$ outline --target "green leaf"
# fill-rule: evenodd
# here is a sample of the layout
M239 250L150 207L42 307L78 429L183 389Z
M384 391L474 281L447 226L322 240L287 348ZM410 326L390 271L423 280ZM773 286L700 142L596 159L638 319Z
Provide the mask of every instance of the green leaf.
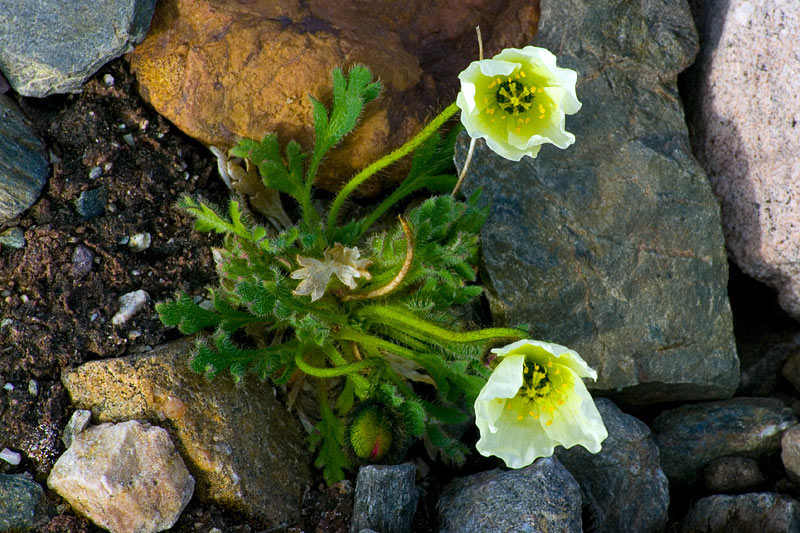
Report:
M208 310L199 306L193 300L187 293L181 291L174 300L161 303L157 303L155 307L160 319L165 326L177 326L180 332L186 335L190 335L207 328L214 327L218 325L223 319L222 315L214 311Z
M321 404L321 419L316 425L309 437L309 449L312 451L318 448L318 453L315 462L315 467L323 469L323 476L328 484L331 485L345 478L344 470L350 466L343 450L344 442L345 424L337 418L325 400Z

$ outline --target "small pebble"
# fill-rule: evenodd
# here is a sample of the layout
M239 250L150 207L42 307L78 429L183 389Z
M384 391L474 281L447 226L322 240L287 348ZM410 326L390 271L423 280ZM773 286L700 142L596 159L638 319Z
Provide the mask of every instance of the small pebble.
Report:
M112 162L108 162L103 165L103 170L106 172L110 171L113 167L113 163Z
M94 260L94 253L87 247L81 244L79 244L72 253L72 275L78 279L82 278L91 272Z
M141 310L146 304L150 298L148 293L143 290L138 290L122 295L119 299L120 305L120 309L112 319L112 325L120 325L125 323Z
M102 174L102 169L100 166L96 166L91 168L88 175L89 179L93 180L99 178Z
M100 216L105 212L108 196L107 192L104 188L88 189L81 193L79 197L76 201L76 209L79 215L86 220Z
M38 395L39 391L39 385L37 381L33 379L30 379L28 383L28 392L31 396L35 397Z
M66 425L62 434L62 441L65 445L66 448L69 448L77 435L86 428L90 421L91 417L91 411L87 410L76 410Z
M142 335L142 331L135 329L128 331L127 338L132 341L134 341L135 340Z
M115 79L111 74L105 74L103 77L103 82L106 86L110 87L114 85Z
M132 134L128 133L123 136L123 141L124 139L125 143L132 147L133 147L135 143L134 138Z
M20 299L23 304L27 304L30 301L28 296L24 294L20 296Z
M130 241L130 236L126 235L122 237L117 241L117 244L122 245L127 245Z
M49 162L52 164L56 164L62 162L62 160L51 148L48 153Z
M14 226L0 233L0 245L16 249L23 249L26 243L24 236L24 232L21 228Z
M3 389L9 392L13 391L15 388L13 384L9 382L4 384Z
M149 126L149 121L145 119L144 119L140 121L139 124L140 131L145 132Z
M11 450L7 448L3 448L0 452L0 458L6 462L12 465L19 465L21 461L21 455L18 453Z
M150 247L151 243L151 234L147 232L131 235L129 240L128 245L134 252L139 252L144 250Z

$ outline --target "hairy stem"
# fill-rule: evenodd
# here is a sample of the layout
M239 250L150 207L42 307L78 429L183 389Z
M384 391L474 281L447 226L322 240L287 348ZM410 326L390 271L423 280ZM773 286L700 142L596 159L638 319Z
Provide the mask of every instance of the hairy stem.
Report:
M353 177L336 196L329 213L326 231L326 236L330 239L335 228L338 212L346 199L365 181L374 174L400 159L414 150L436 131L451 117L458 111L457 105L453 102L437 116L413 138L397 149L367 167Z
M332 368L325 368L315 367L305 362L301 354L297 353L295 357L295 363L300 370L307 374L320 378L331 378L355 373L373 366L385 364L383 360L375 358L352 363Z
M487 328L475 331L459 332L448 330L418 317L411 313L392 306L369 305L358 310L357 314L360 318L364 318L402 330L409 334L422 340L434 343L477 343L499 338L519 340L525 337L520 330L509 328Z

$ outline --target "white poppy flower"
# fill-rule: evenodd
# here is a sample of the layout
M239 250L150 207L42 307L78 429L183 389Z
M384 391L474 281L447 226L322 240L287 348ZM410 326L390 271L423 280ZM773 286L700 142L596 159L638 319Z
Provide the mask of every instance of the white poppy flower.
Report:
M602 442L607 436L607 431L596 407L581 378L586 376L596 380L597 375L575 351L560 345L531 340L522 340L492 351L499 362L475 402L476 423L481 436L475 447L483 455L501 457L509 468L520 468L531 464L537 457L551 456L556 445L562 445L568 448L580 444L592 453L600 451Z
M472 62L459 76L461 87L456 102L461 111L461 120L470 136L474 138L484 138L490 149L507 159L518 161L525 155L535 158L542 144L551 143L562 149L574 144L575 136L565 130L565 114L575 114L581 107L575 92L577 73L573 70L557 67L556 58L551 52L543 48L528 46L521 49L505 49L491 59Z

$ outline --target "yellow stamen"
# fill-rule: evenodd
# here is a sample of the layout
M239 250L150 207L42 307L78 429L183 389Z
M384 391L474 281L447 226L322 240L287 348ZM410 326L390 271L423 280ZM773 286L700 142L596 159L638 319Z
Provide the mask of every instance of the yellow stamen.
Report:
M540 103L538 108L540 113L544 114L545 113L545 109L543 105L541 104Z
M551 426L553 422L552 419L550 421L549 419L546 423L547 426Z
M555 370L555 374L558 375L560 374L560 368L556 368Z
M543 87L538 87L537 90L537 92L541 93L542 91L543 93Z
M553 364L553 361L551 360L549 360L547 364L548 368L552 368Z
M519 134L521 132L521 128L520 127L516 127L514 131Z
M518 415L520 416L517 416L517 420L519 421L523 420L524 417L522 415Z
M526 75L524 71L520 71L519 75L524 78Z
M513 409L512 408L511 404L509 403L506 404L506 409L509 410Z

